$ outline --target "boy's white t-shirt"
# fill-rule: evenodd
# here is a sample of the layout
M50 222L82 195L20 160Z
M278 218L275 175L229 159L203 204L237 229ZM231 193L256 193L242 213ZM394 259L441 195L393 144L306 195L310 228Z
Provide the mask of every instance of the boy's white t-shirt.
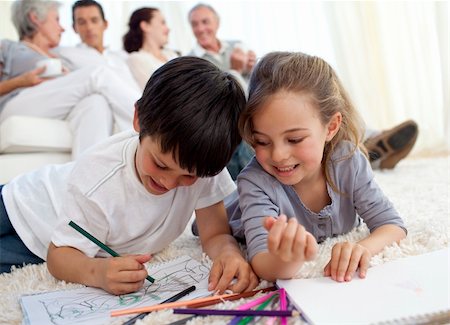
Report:
M67 224L73 221L121 255L158 252L169 244L183 232L194 210L210 206L222 200L236 188L226 168L218 176L207 178L200 178L191 186L178 187L162 195L154 195L148 192L140 182L135 169L135 154L139 140L137 133L128 131L117 134L91 152L83 156L75 163L47 166L34 172L17 177L3 188L4 203L12 224L25 245L37 256L46 259L48 246L51 240L56 246L70 246L78 249L90 257L99 256L111 256Z

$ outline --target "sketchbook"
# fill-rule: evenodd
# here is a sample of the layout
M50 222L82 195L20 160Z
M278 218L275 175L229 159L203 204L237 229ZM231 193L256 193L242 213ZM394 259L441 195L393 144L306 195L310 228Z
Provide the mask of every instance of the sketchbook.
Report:
M151 285L148 281L140 291L124 295L116 296L96 288L87 287L21 296L20 301L24 316L22 324L56 325L83 324L87 325L106 324L111 323L110 312L116 310L155 305L160 303L192 285L196 285L196 290L180 300L189 300L208 295L207 287L210 268L187 256L182 256L171 261L153 264L148 268L149 273L156 281Z
M360 279L356 273L351 282L338 283L328 277L305 279L278 280L277 284L286 290L292 303L301 311L303 317L311 324L375 324L379 323L388 324L423 324L432 322L440 324L450 321L450 314L449 259L450 247L444 249L421 255L403 258L370 268L365 279Z

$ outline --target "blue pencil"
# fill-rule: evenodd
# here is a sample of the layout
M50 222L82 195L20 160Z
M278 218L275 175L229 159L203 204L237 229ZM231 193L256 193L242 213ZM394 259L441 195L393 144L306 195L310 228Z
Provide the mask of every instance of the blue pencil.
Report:
M231 310L209 309L197 309L182 308L178 309L173 309L174 314L192 314L196 315L223 316L258 316L265 317L263 316L272 317L288 317L297 316L298 312L291 310L282 311L276 310Z

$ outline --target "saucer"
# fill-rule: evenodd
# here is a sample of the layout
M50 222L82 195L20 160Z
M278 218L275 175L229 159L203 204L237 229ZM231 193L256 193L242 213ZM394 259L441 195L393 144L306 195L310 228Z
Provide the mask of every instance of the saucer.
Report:
M43 72L45 73L40 74L39 76L42 78L52 78L62 76L63 74L62 72L51 74L50 72L50 74Z

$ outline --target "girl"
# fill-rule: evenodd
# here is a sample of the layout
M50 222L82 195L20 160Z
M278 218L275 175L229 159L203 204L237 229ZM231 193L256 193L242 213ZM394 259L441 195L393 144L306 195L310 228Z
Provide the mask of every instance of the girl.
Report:
M162 14L158 9L145 7L136 10L132 14L129 21L129 30L123 38L124 48L129 53L128 64L133 75L141 88L144 89L148 80L155 70L171 59L179 56L177 53L164 47L168 42L169 29Z
M346 233L360 224L361 217L371 231L371 235L357 243L346 242L337 244L333 247L330 260L324 270L324 274L337 281L350 281L357 268L361 278L365 278L371 257L393 242L398 242L407 235L402 219L376 183L369 163L361 147L362 123L333 69L322 59L301 53L274 52L267 55L256 65L250 80L248 103L240 118L240 131L244 139L254 147L256 156L238 177L239 207L234 213L232 220L240 217L244 228L250 261L255 271L260 277L270 281L280 278L292 278L305 261L313 260L317 251L316 239L320 243L327 238Z

